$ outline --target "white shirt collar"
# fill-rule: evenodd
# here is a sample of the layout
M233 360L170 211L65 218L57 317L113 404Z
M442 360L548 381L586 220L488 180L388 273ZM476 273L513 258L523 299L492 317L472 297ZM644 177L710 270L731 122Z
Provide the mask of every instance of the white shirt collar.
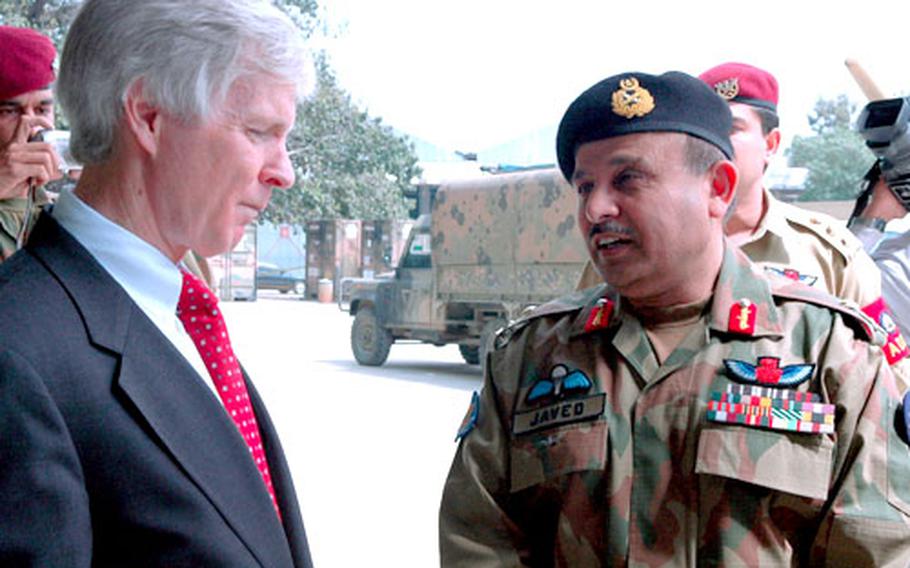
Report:
M147 315L172 318L175 313L182 285L182 278L178 266L160 251L134 234L110 220L80 200L72 191L63 191L52 209L52 216L85 247L140 307Z

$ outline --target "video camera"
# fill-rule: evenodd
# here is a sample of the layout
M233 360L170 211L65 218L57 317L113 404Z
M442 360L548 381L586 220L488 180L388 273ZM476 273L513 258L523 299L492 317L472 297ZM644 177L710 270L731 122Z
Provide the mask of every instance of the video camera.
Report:
M872 188L877 180L878 171L905 209L910 210L910 127L910 97L879 100L868 103L861 113L857 121L857 129L868 147L878 158L877 163L866 177L869 183L860 200L865 196L867 202Z

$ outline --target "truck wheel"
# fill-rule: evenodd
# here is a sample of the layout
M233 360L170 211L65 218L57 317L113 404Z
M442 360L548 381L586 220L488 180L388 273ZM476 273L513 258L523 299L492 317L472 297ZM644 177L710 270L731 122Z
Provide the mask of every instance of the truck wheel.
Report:
M351 335L351 347L356 360L359 364L369 366L381 366L387 359L393 340L392 335L380 325L377 317L371 308L363 307L357 313L352 324Z
M458 346L462 357L467 364L476 365L480 363L480 346L460 345Z

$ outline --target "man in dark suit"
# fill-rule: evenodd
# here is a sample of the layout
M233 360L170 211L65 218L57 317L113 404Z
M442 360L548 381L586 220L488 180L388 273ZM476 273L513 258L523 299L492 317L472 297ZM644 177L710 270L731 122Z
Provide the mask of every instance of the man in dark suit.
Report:
M75 191L62 193L52 210L41 215L25 248L0 267L0 566L242 566L295 567L312 565L288 464L262 401L234 358L214 295L179 262L190 249L207 256L229 251L268 202L273 187L288 188L295 178L284 143L295 119L295 107L312 77L299 31L284 14L263 0L86 0L72 26L62 54L56 93L72 127L72 152L85 167Z

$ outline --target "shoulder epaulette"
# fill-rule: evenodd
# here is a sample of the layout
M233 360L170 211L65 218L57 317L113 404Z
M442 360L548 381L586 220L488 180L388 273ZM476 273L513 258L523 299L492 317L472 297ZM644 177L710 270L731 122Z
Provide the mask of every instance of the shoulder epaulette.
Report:
M517 318L498 332L494 344L494 349L500 349L505 347L514 335L533 321L540 318L572 313L580 310L603 296L607 285L603 284L592 288L576 291L568 295L557 298L546 303L529 309L524 312Z
M877 346L885 345L888 335L886 331L873 319L863 312L857 304L850 300L837 298L819 289L787 282L783 279L776 279L772 281L772 293L775 297L789 299L824 307L843 315L848 324L863 331L863 339Z
M787 221L793 224L808 230L839 253L847 262L851 261L857 252L862 250L862 243L846 227L843 223L828 215L805 209L786 203L781 203Z

